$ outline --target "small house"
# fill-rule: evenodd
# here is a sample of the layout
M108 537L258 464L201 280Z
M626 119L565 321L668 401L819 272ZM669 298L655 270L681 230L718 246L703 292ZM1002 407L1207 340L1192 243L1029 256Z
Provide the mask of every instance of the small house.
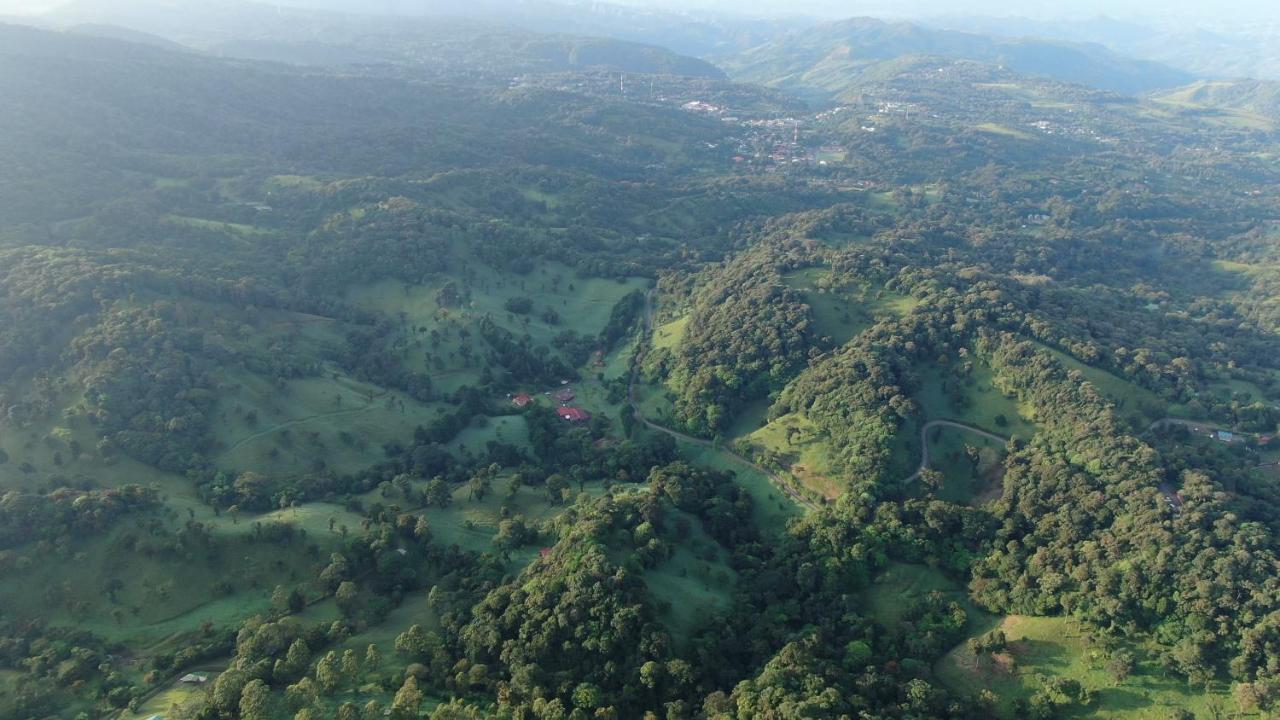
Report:
M567 387L560 390L556 395L556 399L563 404L566 404L572 402L576 396L572 388Z
M189 673L180 678L179 682L183 684L187 684L202 685L208 683L208 675L201 673Z
M558 410L559 417L568 422L575 423L588 421L591 417L590 413L579 408L571 407L563 407Z
M1232 443L1236 442L1236 437L1234 433L1224 430L1220 430L1215 434L1218 440L1225 443Z
M511 403L518 408L523 408L529 405L532 401L532 397L525 393L521 393L514 396Z

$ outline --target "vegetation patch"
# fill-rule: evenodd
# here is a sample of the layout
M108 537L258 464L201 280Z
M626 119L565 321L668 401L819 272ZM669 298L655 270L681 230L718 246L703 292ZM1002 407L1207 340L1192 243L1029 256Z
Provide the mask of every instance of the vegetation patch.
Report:
M999 497L1002 490L1003 461L1005 445L990 438L950 426L937 426L925 432L929 450L929 468L941 474L937 487L929 488L939 499L962 504L981 505Z
M750 452L764 467L793 476L800 485L821 498L835 498L845 489L835 474L827 438L820 427L800 413L789 413L778 418L746 436L743 440Z
M986 362L970 353L965 353L942 364L932 364L919 368L920 389L916 397L926 420L955 420L1003 436L1031 437L1038 429L1030 408L1002 392L996 386L991 368Z
M1223 683L1213 682L1209 689L1194 685L1163 668L1141 643L1099 639L1085 626L1069 618L1053 617L1009 616L1000 620L996 626L973 633L976 639L992 630L1003 633L1003 646L975 653L968 642L960 644L939 661L935 669L941 681L960 692L988 689L998 697L998 716L1012 720L1026 716L1026 704L1038 694L1043 694L1048 683L1066 681L1078 684L1092 699L1087 703L1069 703L1063 708L1065 717L1113 718L1117 720L1166 720L1177 708L1189 711L1196 717L1230 717L1238 710Z

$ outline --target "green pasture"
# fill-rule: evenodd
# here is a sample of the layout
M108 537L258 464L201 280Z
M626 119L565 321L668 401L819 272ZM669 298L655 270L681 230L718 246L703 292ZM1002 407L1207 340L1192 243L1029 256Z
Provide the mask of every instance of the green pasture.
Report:
M1163 669L1148 647L1137 641L1121 641L1120 647L1134 654L1137 661L1131 676L1119 681L1108 668L1110 652L1090 640L1083 624L1066 617L1005 616L997 626L1004 631L1009 644L1005 653L984 653L977 657L962 642L935 665L935 673L948 687L960 692L975 692L986 687L1000 696L997 718L1018 720L1013 708L1014 700L1031 697L1041 685L1038 676L1070 678L1092 692L1094 699L1090 706L1069 708L1062 716L1122 720L1165 720L1176 707L1190 710L1196 718L1259 717L1251 713L1238 713L1225 683L1214 682L1212 692L1206 693L1203 685L1193 685Z

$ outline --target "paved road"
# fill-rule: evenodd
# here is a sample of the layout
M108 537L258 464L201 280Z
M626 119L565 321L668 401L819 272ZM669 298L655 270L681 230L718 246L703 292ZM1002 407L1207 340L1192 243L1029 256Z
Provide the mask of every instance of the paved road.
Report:
M1009 438L969 425L960 422L948 420L935 420L925 423L922 427L920 433L922 455L920 464L915 472L903 481L904 485L914 482L928 466L930 461L927 434L930 430L936 427L949 427L969 432L1002 443L1007 443Z

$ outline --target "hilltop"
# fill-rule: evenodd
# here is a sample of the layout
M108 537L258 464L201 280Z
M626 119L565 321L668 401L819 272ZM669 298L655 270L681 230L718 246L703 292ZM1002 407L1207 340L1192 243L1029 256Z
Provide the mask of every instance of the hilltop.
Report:
M1190 76L1160 64L1126 58L1097 45L1028 39L1005 39L969 33L934 29L906 22L889 22L868 18L855 18L799 30L723 60L721 64L737 80L782 88L825 99L856 86L865 73L874 73L877 64L911 56L933 56L953 60L962 59L1000 66L1015 72L1132 94L1185 83Z

